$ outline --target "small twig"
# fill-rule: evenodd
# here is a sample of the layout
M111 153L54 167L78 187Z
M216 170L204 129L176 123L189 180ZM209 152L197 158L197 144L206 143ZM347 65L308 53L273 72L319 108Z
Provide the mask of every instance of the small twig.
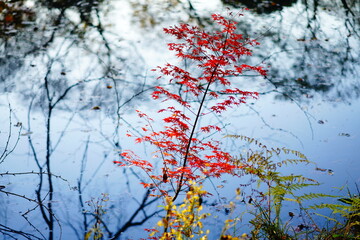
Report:
M33 202L39 205L43 205L41 204L43 203L36 200L29 198L24 195L22 195L15 193L3 190L4 189L0 189L0 192L4 193L8 195L16 196L22 198L31 202Z
M20 139L20 134L22 129L22 125L20 122L19 125L20 129L19 129L17 138L13 146L9 151L8 147L9 148L10 141L12 137L12 109L10 103L8 104L9 108L9 131L4 149L0 156L0 164L3 163L7 156L13 152L17 145Z
M19 239L16 237L14 237L10 234L12 233L18 235L20 235L25 238L31 240L37 239L41 240L43 238L40 238L32 234L17 230L13 229L2 224L0 224L0 233L1 233L10 237L13 239ZM44 237L43 239L45 239Z
M145 215L143 219L142 220L137 222L133 222L139 213L140 211L141 213L143 209L157 200L156 198L148 202L147 201L149 197L151 191L148 189L145 194L142 201L138 207L129 219L114 235L111 239L112 240L118 239L122 233L126 231L129 228L133 226L136 226L141 225L149 219L151 218L163 210L156 211L149 215Z
M44 171L38 172L30 171L32 172L8 172L8 171L4 173L0 173L0 176L10 175L11 176L21 175L36 174L34 175L48 174L48 173ZM69 181L65 179L59 175L56 175L52 173L49 173L54 177L60 179L66 182L67 182Z

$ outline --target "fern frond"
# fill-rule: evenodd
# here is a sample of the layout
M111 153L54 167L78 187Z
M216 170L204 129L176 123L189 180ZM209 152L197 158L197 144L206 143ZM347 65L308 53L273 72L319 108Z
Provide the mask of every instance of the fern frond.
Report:
M287 159L277 163L277 164L280 168L283 165L287 165L285 166L291 165L295 165L304 163L307 164L313 163L307 159Z
M293 192L307 187L312 186L318 186L318 184L308 183L303 183L299 184L292 184L288 186L287 185L287 189L291 192Z
M283 199L286 201L297 202L295 203L299 203L301 202L297 200L299 199L296 199L284 197Z
M332 221L338 224L341 224L339 221L334 218L332 218L328 216L322 214L316 213L315 214L322 217L323 217L328 220Z
M310 200L319 198L330 197L334 198L337 196L330 195L319 193L308 193L297 197L297 200L301 202L305 200Z
M283 152L286 154L290 154L290 153L302 159L303 159L307 160L306 156L302 153L298 151L290 149L284 148L282 148Z

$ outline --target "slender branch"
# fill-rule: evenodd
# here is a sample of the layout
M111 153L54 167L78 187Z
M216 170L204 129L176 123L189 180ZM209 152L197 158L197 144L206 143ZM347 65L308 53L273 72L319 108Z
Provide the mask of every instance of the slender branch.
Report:
M88 147L90 139L90 137L89 135L86 142L85 149L83 155L82 161L81 162L80 177L78 180L78 192L79 202L81 207L83 218L83 222L84 232L87 232L88 226L87 217L85 213L85 211L84 202L82 197L83 193L82 194L83 188L82 190L83 175L85 170L86 164L87 155Z
M18 239L16 236L16 238L11 235L12 233L18 235L19 235L25 238L26 239L32 240L37 239L41 240L43 238L40 238L32 234L28 233L18 230L16 230L2 224L0 224L0 233L1 233L10 237L13 239Z
M202 109L203 106L208 92L211 84L212 84L214 75L219 65L220 64L217 64L212 72L212 74L208 83L202 99L199 107L196 116L191 133L189 138L189 142L188 142L183 164L183 168L186 167L188 156L189 154L192 141L192 139L194 135L198 121L200 117ZM184 172L182 172L175 194L173 198L173 201L175 201L178 196L179 192L180 193L184 177Z
M141 212L142 212L145 207L151 204L157 200L158 199L154 199L148 202L147 200L148 200L151 190L149 189L147 189L142 201L138 207L129 219L114 235L111 239L112 240L118 239L122 233L126 231L129 228L133 226L136 226L141 225L149 219L151 218L163 210L156 211L149 215L145 215L143 219L141 221L137 222L133 222L137 215Z
M10 150L8 149L12 135L12 111L10 103L9 104L9 132L7 138L7 139L3 152L1 153L0 160L0 164L3 163L7 156L13 152L17 145L20 139L20 133L22 129L22 125L23 124L19 123L15 126L19 126L20 127L17 138L14 144Z
M187 163L188 156L189 154L192 141L196 128L199 119L202 111L203 105L204 105L207 94L210 89L210 85L214 82L214 77L217 70L219 66L219 61L215 66L211 73L211 75L202 99L200 103L192 129L189 139L189 140L185 154L183 165L183 168L185 168ZM177 189L172 200L175 201L180 193L184 178L184 172L182 172L180 178ZM227 32L224 38L222 49L221 53L222 52L226 49L228 36L229 33ZM215 52L216 56L221 57L220 61L224 59L224 56L222 55L219 56L217 52Z
M30 221L29 220L27 216L27 214L35 210L39 205L37 205L33 208L28 210L24 213L21 216L27 221L29 225L43 237L43 239L47 239L46 238L40 230Z
M5 195L10 195L22 198L28 201L33 202L39 205L42 205L42 202L40 201L38 201L34 199L29 198L24 195L19 194L3 190L3 188L0 188L0 192L7 194Z

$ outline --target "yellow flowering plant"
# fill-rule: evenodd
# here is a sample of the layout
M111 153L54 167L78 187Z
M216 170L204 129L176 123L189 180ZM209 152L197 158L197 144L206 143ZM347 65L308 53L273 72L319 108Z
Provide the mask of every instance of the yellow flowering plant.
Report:
M163 229L160 237L155 237L155 234L160 230L152 231L149 236L154 239L168 240L173 239L179 240L188 239L193 239L206 240L210 230L203 231L203 227L202 220L209 216L209 213L201 213L202 209L202 198L207 192L193 182L190 183L189 191L187 191L185 199L181 205L175 205L171 197L166 197L166 204L164 207L166 214L157 224L158 227Z

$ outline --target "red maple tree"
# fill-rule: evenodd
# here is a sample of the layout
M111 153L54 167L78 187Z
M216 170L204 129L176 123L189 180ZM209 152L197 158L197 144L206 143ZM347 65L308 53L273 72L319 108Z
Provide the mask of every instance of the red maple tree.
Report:
M255 40L246 38L236 32L237 22L228 19L218 14L213 14L212 18L220 27L220 31L207 32L199 27L182 24L164 29L165 33L175 36L179 42L168 44L170 50L175 52L176 56L187 63L191 62L196 68L196 75L183 68L168 63L163 67L158 67L153 71L158 71L161 75L158 79L166 78L169 83L168 88L157 86L152 94L153 100L171 101L170 106L158 111L168 116L163 119L163 130L157 131L153 128L153 120L145 113L138 111L139 117L145 119L147 125L142 128L145 135L134 140L138 143L147 142L155 146L157 150L152 161L161 161L162 165L161 170L155 168L149 160L143 160L131 150L126 150L121 153L122 161L114 161L121 166L135 166L144 170L149 177L149 182L143 183L144 187L159 191L161 195L169 196L169 191L174 201L178 195L187 185L190 180L197 180L208 177L219 177L223 174L234 174L241 166L233 162L230 153L221 150L220 141L206 140L204 135L222 131L220 127L213 125L198 126L200 118L206 117L209 112L220 114L230 108L244 103L247 98L257 98L259 93L246 91L232 87L232 83L229 79L240 75L249 70L254 71L261 75L266 75L266 71L260 66L252 66L245 64L239 64L241 57L251 55L250 47L260 44ZM203 106L206 101L208 107Z

